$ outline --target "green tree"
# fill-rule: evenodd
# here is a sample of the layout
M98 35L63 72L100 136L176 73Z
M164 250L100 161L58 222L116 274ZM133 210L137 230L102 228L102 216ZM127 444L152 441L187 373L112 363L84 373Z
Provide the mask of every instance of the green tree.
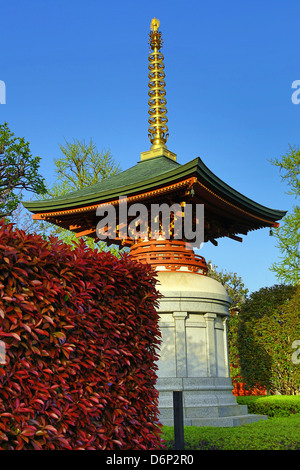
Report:
M238 343L242 378L250 388L258 384L265 386L268 390L285 394L298 394L300 383L300 370L299 365L292 362L292 355L294 351L292 345L294 341L300 339L300 287L289 285L276 285L270 288L263 288L256 292L252 293L242 306L239 316Z
M13 132L9 129L7 122L0 124L0 216L10 216L17 207L23 196L22 191L25 190L38 194L42 194L46 192L46 188L44 180L38 171L39 169L40 157L37 156L33 157L30 151L29 142L26 142L24 137L20 138L15 136Z
M280 226L273 231L274 235L277 239L277 248L279 248L281 255L278 262L273 263L270 269L275 272L277 277L280 282L296 285L300 283L300 206L294 204L293 210L284 217ZM288 185L289 189L286 193L294 196L297 201L300 195L300 150L290 146L289 151L279 159L270 160L272 164L279 167L283 181Z
M229 272L229 273L223 270L219 270L219 268L208 261L208 271L207 275L212 278L218 281L223 285L226 290L232 301L230 308L230 310L239 310L239 309L245 300L247 296L249 291L246 287L241 277L236 274L238 273Z
M114 160L110 152L106 150L99 152L95 144L92 140L87 144L83 141L74 139L71 143L65 140L65 145L58 144L63 156L54 160L56 168L57 181L48 192L53 197L66 194L70 192L75 191L102 181L116 174L120 171L120 166Z
M92 140L87 144L83 141L73 139L73 143L65 140L65 145L59 144L59 146L62 156L54 160L57 179L51 188L48 188L47 193L41 196L43 199L47 199L67 194L95 184L115 175L120 172L120 167L114 160L110 152L106 150L99 152L95 144ZM71 244L79 240L73 232L53 225L46 222L42 222L38 221L41 230L45 233L57 236L67 243ZM95 243L93 239L88 237L83 237L87 244L95 248L105 250L108 246L103 242ZM118 250L113 246L109 250L117 254Z

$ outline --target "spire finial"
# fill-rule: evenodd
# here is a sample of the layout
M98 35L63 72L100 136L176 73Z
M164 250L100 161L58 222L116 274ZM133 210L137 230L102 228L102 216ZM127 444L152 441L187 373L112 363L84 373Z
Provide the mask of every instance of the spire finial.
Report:
M161 50L163 44L162 33L158 29L160 25L160 21L153 17L150 27L151 31L149 34L150 51L149 56L149 72L148 76L149 80L149 102L148 100L150 117L148 121L150 125L148 130L149 132L149 138L152 145L152 149L163 146L165 146L168 136L166 100L165 82L164 63L163 64L164 57L160 50Z
M161 22L157 19L153 18L150 25L149 41L150 49L148 70L149 68L149 93L148 91L149 98L148 102L149 106L148 112L150 116L148 120L149 124L148 133L149 138L152 145L149 151L141 152L141 160L164 156L176 161L176 154L167 149L166 144L169 134L168 135L166 100L164 65L163 61L164 57L161 50L163 44L162 33L158 30Z
M151 22L151 23L150 27L151 31L157 31L160 25L160 21L158 19L154 18L153 18Z

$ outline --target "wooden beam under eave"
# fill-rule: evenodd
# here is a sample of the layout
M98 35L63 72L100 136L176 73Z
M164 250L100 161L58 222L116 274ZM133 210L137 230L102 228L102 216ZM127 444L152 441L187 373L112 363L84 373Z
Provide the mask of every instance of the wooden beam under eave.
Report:
M236 240L234 241L242 242L243 240L242 238L235 235L230 234L226 235L231 239Z
M94 228L86 230L79 232L74 232L76 236L77 237L88 236L94 233L96 233L96 229Z
M32 217L33 220L44 220L45 218L46 217L42 215L44 214L33 214Z

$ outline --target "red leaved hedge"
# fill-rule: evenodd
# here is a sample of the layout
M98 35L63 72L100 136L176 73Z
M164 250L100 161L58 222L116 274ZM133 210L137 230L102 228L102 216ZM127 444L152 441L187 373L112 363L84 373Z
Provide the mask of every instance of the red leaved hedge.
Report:
M56 239L48 241L37 235L28 235L0 221L0 339L6 348L6 364L0 365L0 449L125 449L151 449L160 447L160 426L158 422L158 394L155 388L157 350L160 340L156 307L159 293L155 290L155 275L148 266L136 263L127 256L118 259L109 253L97 253L81 243L74 249Z

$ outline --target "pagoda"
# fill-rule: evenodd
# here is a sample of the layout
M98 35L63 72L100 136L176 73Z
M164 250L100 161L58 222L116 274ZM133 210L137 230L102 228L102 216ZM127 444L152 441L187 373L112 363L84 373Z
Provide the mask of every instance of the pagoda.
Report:
M233 395L229 371L226 321L229 315L230 298L221 284L207 276L207 266L204 258L195 253L198 241L192 238L201 223L203 227L201 242L210 242L217 247L219 238L228 237L239 242L252 230L276 227L286 212L266 207L250 199L228 185L212 172L198 156L185 164L177 162L177 155L167 148L168 132L164 65L162 33L159 29L159 20L154 18L151 23L149 37L149 129L150 149L141 153L140 160L134 166L99 183L65 195L46 200L26 202L24 206L33 213L33 219L43 220L74 232L77 237L88 236L93 238L96 242L105 238L108 245L112 244L130 248L131 256L139 262L151 264L157 271L159 289L163 296L160 302L159 313L162 336L157 387L159 391L161 420L165 424L172 424L172 390L183 390L185 424L224 426L232 426L264 418L260 416L248 415L246 407L237 404ZM160 211L153 220L153 207L159 208L163 205L173 208L166 230ZM104 219L105 210L114 207L115 222L99 229L99 220ZM178 229L178 220L183 223L187 208L191 209L189 221L191 235L187 236L186 231ZM137 217L136 206L146 208L147 219ZM199 206L205 209L198 213Z

